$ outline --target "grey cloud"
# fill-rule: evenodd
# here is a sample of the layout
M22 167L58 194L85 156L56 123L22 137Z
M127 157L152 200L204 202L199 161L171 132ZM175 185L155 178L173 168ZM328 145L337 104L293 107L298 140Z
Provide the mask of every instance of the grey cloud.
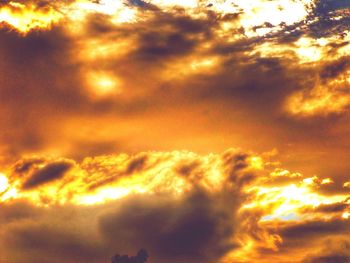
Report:
M202 192L196 192L178 201L167 197L149 198L146 196L141 199L136 197L126 200L116 212L105 215L101 217L100 224L101 230L110 246L119 247L124 250L133 249L137 249L137 247L144 247L151 253L153 262L177 262L181 261L200 262L215 262L227 252L238 246L232 240L232 235L236 232L235 219L236 201L234 195L230 197L233 200L225 203L229 197L221 196L211 196Z
M239 200L234 192L227 192L214 195L199 191L190 194L180 199L169 195L135 195L116 201L111 201L104 204L85 207L67 205L58 207L40 208L25 203L9 204L0 206L1 211L0 220L2 227L0 233L0 240L3 245L0 249L0 258L3 262L20 263L24 260L29 263L42 262L54 263L64 262L107 262L115 253L132 254L142 246L150 253L152 262L177 262L181 261L214 263L227 252L239 246L232 239L238 229L235 217Z
M344 202L338 202L340 203L336 203L327 205L321 205L316 208L315 211L320 212L326 213L341 212L346 210L349 206L350 205Z
M0 262L18 263L27 262L31 263L40 262L56 263L65 262L90 262L95 263L108 262L110 251L102 246L94 227L96 227L95 218L96 207L90 208L67 206L45 208L41 208L22 201L5 204L1 204L0 209L0 221L2 226L0 232L0 243L2 244L0 250Z
M319 251L318 253L314 253L306 256L302 262L303 263L346 263L350 262L350 245L348 241L344 239L329 239L324 243L324 247L323 250Z
M281 230L281 235L287 239L307 238L311 238L323 236L329 234L333 234L331 235L350 233L350 226L348 222L339 219L339 220L322 221L322 220L317 221L303 222L285 228Z
M62 162L56 162L50 163L46 165L38 170L33 172L27 180L23 183L22 187L23 189L28 190L50 182L62 178L69 169L73 167L73 163L65 161L60 161Z

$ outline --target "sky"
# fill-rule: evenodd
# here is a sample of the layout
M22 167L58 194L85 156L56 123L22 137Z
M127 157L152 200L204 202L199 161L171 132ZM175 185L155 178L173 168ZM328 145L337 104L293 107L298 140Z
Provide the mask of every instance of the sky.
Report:
M113 254L134 255L141 249L148 251L150 263L281 263L350 263L350 55L350 2L345 0L61 0L0 0L0 263L57 263L110 262Z

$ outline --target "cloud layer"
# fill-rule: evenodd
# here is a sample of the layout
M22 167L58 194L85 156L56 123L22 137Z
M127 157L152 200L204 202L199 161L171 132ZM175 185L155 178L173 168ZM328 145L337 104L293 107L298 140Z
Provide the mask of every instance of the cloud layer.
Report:
M292 254L296 261L313 260L311 254L327 240L346 238L349 231L349 197L341 186L331 193L322 193L323 189L330 189L335 183L330 178L306 177L298 173L291 173L270 160L269 156L260 156L231 149L220 155L214 154L203 156L188 152L146 152L132 156L122 155L87 158L80 163L70 160L24 159L14 164L7 172L7 183L1 195L1 222L3 226L0 233L0 239L3 245L1 249L1 260L5 262L36 262L40 261L55 262L96 262L107 261L114 253L132 254L142 246L150 252L152 262L252 262L267 255L279 262L288 261Z
M6 263L35 262L108 262L115 253L133 255L141 248L148 249L152 262L199 262L203 263L260 262L349 262L349 146L349 21L350 15L348 1L308 0L238 0L232 1L130 0L0 1L0 190L0 261ZM239 150L225 150L231 147L251 149L262 154Z

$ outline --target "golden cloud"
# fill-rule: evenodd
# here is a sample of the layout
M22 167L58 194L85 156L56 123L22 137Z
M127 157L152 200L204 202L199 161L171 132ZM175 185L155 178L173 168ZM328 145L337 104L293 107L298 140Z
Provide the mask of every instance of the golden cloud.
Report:
M318 191L319 187L326 187L333 182L330 178L321 179L316 176L307 178L299 173L293 173L271 164L267 157L232 149L220 154L200 155L185 151L163 152L145 152L133 155L122 154L107 156L88 157L79 163L68 159L53 159L33 157L20 160L4 171L0 178L1 186L1 207L11 207L20 202L27 202L31 205L46 210L55 210L73 205L78 210L90 207L102 207L112 203L122 203L135 198L150 198L161 205L165 198L171 198L171 206L190 196L200 194L209 202L215 201L216 212L222 213L229 208L233 214L226 219L236 221L226 222L236 229L227 239L233 247L220 254L205 254L192 260L224 262L235 260L242 262L249 262L260 257L261 249L275 253L276 260L283 261L288 254L279 254L280 247L290 239L283 234L286 229L313 222L348 224L349 204L349 195L341 192L326 196ZM117 220L123 216L118 213L112 216ZM304 257L306 253L299 253L294 257ZM110 224L107 218L105 224Z
M0 5L0 51L4 58L0 60L0 127L0 225L0 262L82 262L101 263L117 252L133 254L136 250L146 246L153 262L179 263L289 262L323 262L327 260L347 260L349 256L348 242L350 213L348 165L349 56L348 13L344 10L330 11L319 1L306 0L204 1L159 0L33 1L3 1ZM231 145L263 151L273 148L279 149L261 154L233 149L217 154ZM322 249L325 243L334 248L334 254ZM275 159L279 150L282 160Z

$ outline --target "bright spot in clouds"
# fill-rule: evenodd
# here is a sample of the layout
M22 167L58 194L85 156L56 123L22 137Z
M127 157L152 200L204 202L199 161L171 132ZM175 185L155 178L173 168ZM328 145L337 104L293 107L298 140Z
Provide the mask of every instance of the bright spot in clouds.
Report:
M349 166L350 62L349 8L334 8L341 1L283 0L98 0L41 1L33 0L8 0L0 2L0 170L0 263L35 263L56 261L70 263L99 263L116 253L127 253L146 246L150 250L151 262L229 263L234 262L320 262L324 259L350 258L348 239L350 232Z
M5 191L6 191L9 186L7 177L4 174L0 173L0 193L4 192Z
M91 91L95 96L100 97L104 97L121 93L122 89L121 91L120 83L116 77L111 74L104 72L90 72L88 73L87 74L87 84L91 87Z

